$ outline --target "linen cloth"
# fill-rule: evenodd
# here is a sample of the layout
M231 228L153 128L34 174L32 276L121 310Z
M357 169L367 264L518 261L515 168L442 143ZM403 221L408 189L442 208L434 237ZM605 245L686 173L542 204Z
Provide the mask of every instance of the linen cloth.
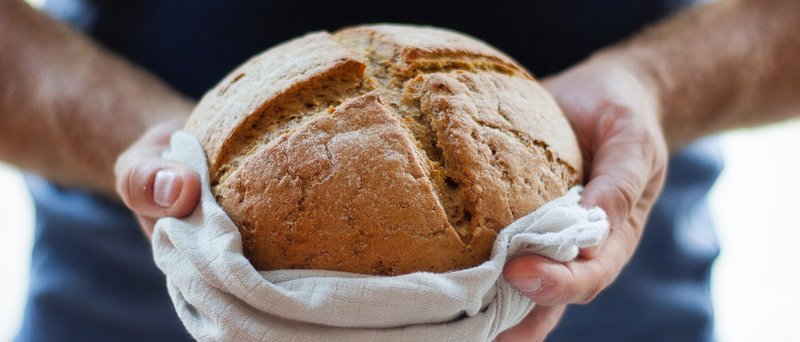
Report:
M517 255L535 253L560 261L575 259L579 248L597 245L609 231L605 213L600 208L586 209L579 206L581 187L575 187L566 194L512 223L498 235L490 260L473 268L437 274L421 272L392 277L374 276L319 270L294 270L256 271L243 255L241 237L236 227L216 202L210 191L207 163L201 145L186 132L175 132L165 157L188 164L201 175L201 202L191 215L183 219L163 218L155 226L152 244L156 264L166 274L168 290L178 315L192 336L201 341L444 341L485 341L494 339L499 333L515 325L534 308L534 304L501 276L505 260Z

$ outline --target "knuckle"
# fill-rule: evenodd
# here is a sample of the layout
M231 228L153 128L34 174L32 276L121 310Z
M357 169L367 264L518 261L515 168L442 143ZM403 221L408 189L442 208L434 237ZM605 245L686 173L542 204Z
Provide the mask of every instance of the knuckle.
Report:
M600 287L600 291L598 291L598 293L604 289L607 288L615 281L617 274L611 274L609 273L604 276Z
M123 197L127 206L135 212L142 214L150 214L151 208L152 189L149 183L152 178L151 173L155 173L155 169L152 165L144 164L132 167L125 171L126 176L123 177L122 192L124 192Z
M546 303L541 304L554 305L574 303L581 295L585 282L576 272L579 272L571 267L568 267L569 272L561 279L559 279L552 284L553 288L552 291L553 293L552 300Z
M146 177L144 170L141 169L141 167L134 167L128 171L127 184L127 190L131 199L130 205L135 207L140 205L142 200L146 195L148 188L146 184L142 184L142 179Z
M113 171L114 169L115 180L117 187L118 191L130 175L130 170L129 153L130 152L126 151L119 155L114 164Z
M641 146L647 150L643 151L644 155L649 162L649 166L652 173L655 174L659 172L663 172L666 168L669 152L665 141L663 135L658 135L649 139L650 142Z
M580 290L581 282L575 272L577 272L570 267L566 267L568 271L562 279L555 279L550 282L552 287L553 297L552 295L553 300L547 304L551 305L556 304L564 304L569 303L572 299Z
M550 302L545 304L551 304L564 303L568 302L571 294L574 290L571 290L567 284L572 284L575 282L570 279L566 281L559 281L552 284L553 288L552 290L554 294L553 297L554 299Z
M123 170L116 172L116 188L117 192L120 196L124 203L130 207L132 202L131 185L132 179L134 174L133 170L127 169L123 169Z
M616 206L619 211L620 218L622 222L629 216L629 214L635 206L638 200L639 194L638 187L633 184L628 178L620 178L615 183L611 190L612 197Z
M579 299L580 300L576 303L583 305L588 304L594 300L603 290L604 286L600 285L596 285L591 287L589 291L585 293L583 297Z
M618 272L616 267L609 268L609 263L600 259L596 259L591 261L585 271L586 272L585 277L579 286L578 290L573 297L574 298L573 303L582 305L592 302L613 280Z
M626 119L631 116L633 111L630 108L630 106L623 104L618 101L610 100L606 100L601 104L600 109L601 113L608 119L615 120Z
M612 135L619 133L622 129L629 130L631 125L629 125L633 116L632 111L627 106L614 102L605 102L599 107L598 128L601 132L605 132L605 134Z

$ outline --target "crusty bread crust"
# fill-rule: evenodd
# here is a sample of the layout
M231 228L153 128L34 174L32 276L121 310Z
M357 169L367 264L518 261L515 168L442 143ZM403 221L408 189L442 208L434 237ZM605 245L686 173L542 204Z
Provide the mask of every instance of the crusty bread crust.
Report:
M455 32L440 29L397 25L367 25L343 30L333 34L313 33L275 47L244 63L204 96L185 128L200 139L208 156L213 193L242 232L245 253L257 269L322 269L371 274L394 275L420 271L442 272L474 266L488 259L496 233L508 224L562 194L582 180L581 156L572 130L553 100L518 63L482 42Z

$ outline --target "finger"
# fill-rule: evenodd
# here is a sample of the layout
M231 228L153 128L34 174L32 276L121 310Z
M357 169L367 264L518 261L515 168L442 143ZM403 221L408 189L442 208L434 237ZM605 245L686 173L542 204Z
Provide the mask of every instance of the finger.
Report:
M166 147L168 142L170 131L162 126L149 131L138 141L120 156L115 166L117 191L127 206L140 215L152 218L169 217L185 217L193 211L199 201L200 185L200 179L196 172L184 164L162 158L161 154Z
M547 335L555 328L564 312L566 307L562 305L554 306L542 306L540 305L535 307L533 311L517 325L499 335L495 341L502 342L525 341L544 341Z
M655 191L648 191L646 196L637 205L633 214L621 228L610 231L604 242L595 249L596 255L591 259L580 257L574 261L563 263L557 262L543 256L533 255L518 257L505 264L504 277L537 304L552 305L578 303L583 304L592 300L616 278L633 253L640 237L641 230L632 228L643 224L655 195ZM661 181L662 176L658 175L651 180L656 183Z
M598 132L596 139L602 142L592 154L593 159L589 180L582 194L581 204L587 207L600 207L606 212L612 229L621 229L637 205L641 204L646 192L660 189L660 184L653 184L652 179L657 178L662 181L664 168L657 162L658 144L643 124L638 123L632 116L617 108L612 107L607 109L597 128ZM588 259L597 258L599 247L581 249L579 256ZM624 233L639 237L644 224L633 224L627 226L636 231ZM634 246L630 246L624 251L632 252L638 238L633 240ZM649 199L643 202L648 205L643 209L649 212L649 203L653 202ZM653 176L654 171L659 177Z
M564 263L557 262L545 257L536 255L529 255L516 258L510 261L505 265L504 274L507 280L535 303L544 305L583 304L591 300L610 283L619 271L623 259L617 256L608 256L601 253L596 259L579 259L575 261ZM619 245L617 236L620 233L611 232L607 241L604 245L604 250L611 250ZM615 261L620 266L608 264Z
M643 139L633 139L626 134L634 135L636 133L623 133L610 137L600 145L594 154L589 179L582 193L581 204L587 207L599 206L607 213L612 229L621 225L627 219L634 207L638 202L654 170L651 161L655 152L646 147L642 147Z
M139 158L132 157L128 160L121 162L117 176L118 180L117 189L126 205L139 215L155 218L166 217L185 217L193 211L199 201L200 185L200 179L196 172L185 165L160 158Z

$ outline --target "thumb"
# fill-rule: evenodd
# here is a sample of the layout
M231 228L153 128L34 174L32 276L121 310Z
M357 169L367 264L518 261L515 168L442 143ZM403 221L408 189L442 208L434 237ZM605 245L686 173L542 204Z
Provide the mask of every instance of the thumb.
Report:
M200 179L197 173L187 165L162 158L160 153L165 149L170 132L158 127L154 127L135 143L119 157L115 166L116 186L118 193L127 206L138 215L150 218L173 217L185 217L193 211L199 201L200 193Z

